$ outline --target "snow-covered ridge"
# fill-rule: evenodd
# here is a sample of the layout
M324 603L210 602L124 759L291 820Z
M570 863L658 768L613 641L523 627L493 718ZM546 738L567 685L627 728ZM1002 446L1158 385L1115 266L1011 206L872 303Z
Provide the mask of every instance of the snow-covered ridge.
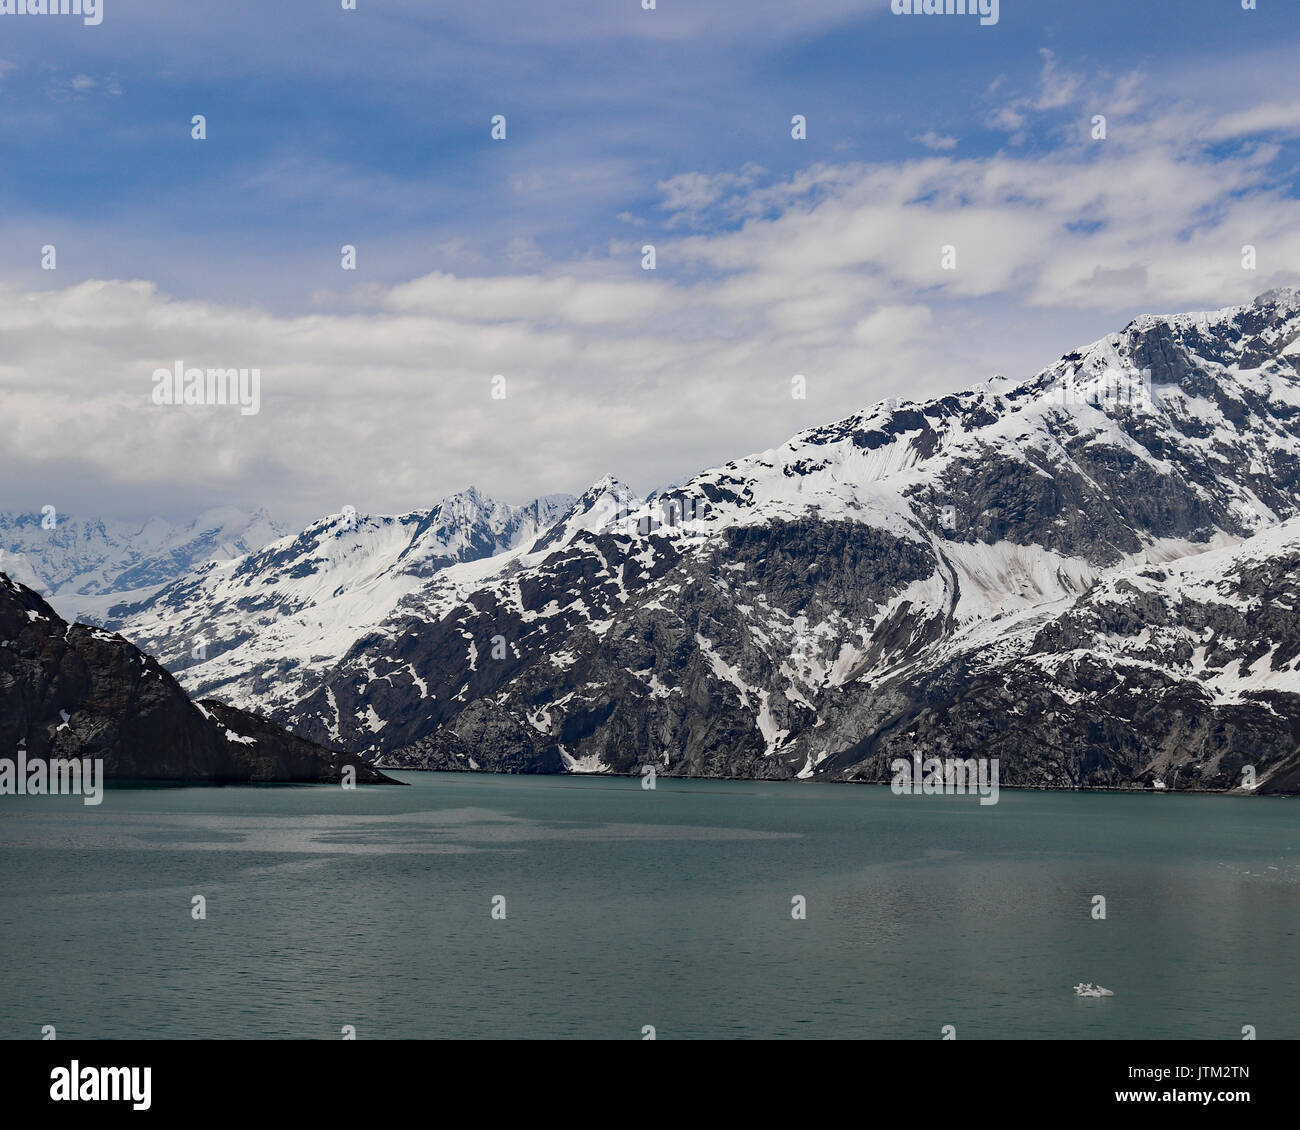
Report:
M521 507L503 504L469 487L429 508L396 515L370 515L350 509L318 519L298 534L280 538L251 553L201 567L141 603L111 609L112 624L144 648L155 653L191 688L205 693L219 691L236 704L268 706L295 699L313 668L338 660L361 634L382 623L405 597L421 589L442 570L457 563L476 562L526 546L572 505L571 495L547 495ZM264 688L255 694L248 684L255 679Z
M741 524L758 524L815 510L823 517L868 521L908 537L917 515L911 501L919 490L940 483L955 462L978 460L987 451L1024 462L1040 454L1054 468L1081 471L1069 446L1113 445L1162 475L1173 467L1162 449L1175 449L1188 464L1241 462L1240 474L1203 487L1204 497L1234 508L1240 520L1258 529L1284 517L1252 488L1250 478L1267 480L1278 462L1300 458L1300 440L1280 424L1300 410L1300 385L1294 365L1281 362L1300 348L1300 292L1280 290L1220 311L1164 317L1144 316L1017 385L995 378L960 393L924 402L892 398L842 420L802 431L780 446L701 473L675 491L685 513L703 516L680 527L684 535Z

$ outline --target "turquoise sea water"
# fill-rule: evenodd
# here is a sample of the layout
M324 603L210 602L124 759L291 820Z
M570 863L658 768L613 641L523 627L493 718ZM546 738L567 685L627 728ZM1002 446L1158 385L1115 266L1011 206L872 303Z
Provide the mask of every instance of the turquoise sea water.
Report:
M938 1038L946 1024L961 1038L1238 1038L1252 1024L1261 1038L1300 1038L1300 807L1285 799L1011 792L989 807L970 797L899 797L880 787L660 780L652 792L635 780L407 773L408 788L289 787L112 789L98 808L64 797L0 797L0 952L8 975L0 995L0 1038L36 1038L51 1023L61 1038L336 1038L351 1024L359 1038L640 1038L648 1024L659 1038ZM1076 999L1073 984L1092 980L1115 991L1111 999ZM1092 918L1093 895L1106 897L1106 920ZM206 920L191 917L193 895L206 898ZM807 919L792 919L793 897L806 899ZM494 896L505 897L505 919L492 917Z

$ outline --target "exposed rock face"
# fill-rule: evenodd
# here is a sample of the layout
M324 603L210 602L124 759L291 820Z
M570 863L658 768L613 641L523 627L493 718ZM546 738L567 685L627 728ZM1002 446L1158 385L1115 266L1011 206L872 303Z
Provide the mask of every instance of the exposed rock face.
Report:
M1232 790L1253 776L1261 793L1300 793L1300 517L1232 547L1160 566L1141 566L1109 576L1058 611L1024 617L1019 625L955 653L936 669L890 681L873 699L843 697L823 712L823 732L800 743L811 755L865 734L819 762L819 774L842 779L886 780L894 757L999 757L1006 785L1100 787L1164 782L1166 788ZM875 705L882 702L894 707L887 716Z
M490 560L450 566L412 588L383 615L352 629L352 644L295 667L297 702L250 684L249 694L300 734L364 751L384 765L530 772L633 771L650 762L665 774L888 780L890 759L912 754L998 757L1005 784L1236 787L1249 764L1262 790L1295 791L1297 676L1290 585L1300 500L1300 295L1282 290L1222 312L1142 318L1019 385L999 381L923 404L891 402L706 472L641 504L613 480L602 480L540 536Z
M0 746L10 758L20 748L30 761L52 758L102 758L107 778L221 782L339 782L345 765L355 766L357 783L395 783L354 755L328 750L291 734L264 719L212 702L194 705L167 671L121 637L94 627L64 622L38 594L0 574Z

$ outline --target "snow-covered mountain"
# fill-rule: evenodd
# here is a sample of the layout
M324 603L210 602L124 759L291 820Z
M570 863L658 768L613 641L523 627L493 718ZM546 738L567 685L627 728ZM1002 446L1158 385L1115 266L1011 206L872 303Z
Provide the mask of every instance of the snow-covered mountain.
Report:
M231 508L213 509L186 524L153 518L143 524L62 514L52 509L36 513L0 513L0 567L15 580L39 592L67 619L99 623L110 604L145 599L174 579L211 560L225 560L251 552L286 532L261 509L250 513Z
M1224 311L1142 318L1021 383L1002 378L929 402L889 401L641 499L608 476L576 500L544 500L517 522L471 493L453 507L394 518L332 517L259 553L199 571L128 615L125 633L163 658L189 688L269 713L310 739L364 751L386 765L542 772L635 771L650 760L668 774L888 779L890 759L928 748L937 756L999 756L1004 784L1115 785L1182 779L1178 787L1233 788L1249 764L1263 790L1297 789L1294 582L1300 500L1300 294L1278 290Z
M1254 764L1261 783L1289 780L1285 737L1300 704L1284 639L1293 624L1279 611L1254 639L1240 579L1239 542L1293 561L1290 518L1300 512L1300 295L1282 290L1226 311L1140 319L1019 384L1002 379L925 403L892 401L697 476L641 505L604 482L529 550L447 569L391 609L296 706L274 701L280 718L310 737L370 751L389 765L546 771L632 771L652 759L663 773L888 778L887 753L918 736L967 756L1002 756L1004 783L1124 784L1179 770L1205 787L1233 787L1233 766ZM1103 669L1130 682L1162 665L1179 691L1159 694L1167 714L1101 719L1114 703L1104 679L1085 684L1056 636L1109 656ZM1169 628L1136 659L1110 650L1134 642L1108 627L1115 600L1141 608L1158 599ZM971 678L999 679L1022 714L1056 695L1011 741L998 728L1016 715L1002 698L972 699ZM1210 572L1195 598L1185 588L1201 553ZM939 725L980 707L986 725ZM1162 569L1162 597L1145 592ZM1244 543L1263 531L1280 541Z
M105 620L163 662L193 694L216 694L237 706L267 711L286 707L315 687L321 672L336 663L355 642L389 617L406 597L423 589L440 571L458 563L481 561L531 542L575 501L568 495L549 495L521 507L499 503L470 488L426 509L393 516L361 514L351 510L321 518L296 535L283 537L241 557L205 564L142 602L111 608Z

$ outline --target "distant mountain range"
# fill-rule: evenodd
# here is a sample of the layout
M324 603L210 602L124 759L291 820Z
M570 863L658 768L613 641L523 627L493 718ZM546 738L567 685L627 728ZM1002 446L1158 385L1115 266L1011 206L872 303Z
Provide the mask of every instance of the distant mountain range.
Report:
M1000 379L927 402L893 400L701 474L644 501L609 477L577 499L551 497L513 509L468 492L429 510L390 518L337 514L239 558L201 566L141 601L111 609L106 619L169 666L191 690L265 712L305 737L359 751L387 766L545 772L634 772L648 762L668 774L887 781L893 757L999 757L1004 785L1236 788L1253 773L1259 791L1300 791L1300 630L1295 574L1300 548L1300 295L1286 289L1222 311L1142 318L1021 383Z
M143 599L192 569L213 560L226 560L244 555L287 532L261 509L250 514L232 508L209 510L190 523L180 524L157 518L138 523L62 515L51 505L47 511L36 513L0 513L0 569L15 580L38 591L66 618L98 622L110 604Z

